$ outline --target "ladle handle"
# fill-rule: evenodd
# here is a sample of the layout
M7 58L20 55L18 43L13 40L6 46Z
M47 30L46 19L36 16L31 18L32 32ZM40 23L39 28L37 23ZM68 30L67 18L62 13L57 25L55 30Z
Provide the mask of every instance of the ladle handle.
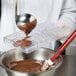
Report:
M16 0L15 7L15 18L18 14L18 0Z
M64 50L72 41L76 36L76 28L74 31L67 39L59 48L57 52L56 52L52 58L50 58L53 63L55 60Z

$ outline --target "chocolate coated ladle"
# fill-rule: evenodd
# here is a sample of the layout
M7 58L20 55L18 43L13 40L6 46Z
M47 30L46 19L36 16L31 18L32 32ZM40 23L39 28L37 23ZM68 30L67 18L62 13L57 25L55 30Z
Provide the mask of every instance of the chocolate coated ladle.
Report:
M17 11L18 7L18 0L16 0L15 12L16 18L16 24L18 28L22 31L24 31L27 36L35 27L37 23L37 19L32 15L28 13L20 14L18 16L18 9Z

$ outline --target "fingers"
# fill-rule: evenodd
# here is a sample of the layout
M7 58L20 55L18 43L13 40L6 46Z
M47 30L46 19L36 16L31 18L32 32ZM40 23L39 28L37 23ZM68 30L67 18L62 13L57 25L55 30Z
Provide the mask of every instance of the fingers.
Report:
M65 28L66 27L66 23L61 21L59 21L57 25L59 28Z

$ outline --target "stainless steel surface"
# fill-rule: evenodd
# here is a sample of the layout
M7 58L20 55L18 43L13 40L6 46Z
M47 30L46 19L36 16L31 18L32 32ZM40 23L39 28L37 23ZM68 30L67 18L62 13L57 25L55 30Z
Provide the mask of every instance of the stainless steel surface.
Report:
M76 76L76 55L65 55L65 56L63 56L63 62L62 65L55 71L53 76ZM0 76L7 76L7 74L3 68L0 67ZM52 76L50 75L51 72L49 71L49 75L48 74L46 76ZM45 76L45 75L44 76Z
M48 73L48 76L52 76L57 68L61 65L63 60L61 56L60 55L61 59L61 60L56 59L58 60L56 60L56 64L50 68L46 71L38 73L25 73L14 71L9 69L4 65L7 65L8 63L9 67L11 66L10 63L11 61L15 61L27 59L33 59L42 60L46 60L50 58L50 56L51 58L54 53L55 52L50 49L44 48L37 48L39 49L34 49L36 50L31 53L27 54L26 54L22 52L15 49L13 49L9 51L8 52L3 54L0 58L0 63L3 68L7 71L8 75L9 76L18 76L16 75L21 76L47 76Z
M73 46L69 45L66 49L66 55L76 55L76 46Z
M24 26L22 25L32 22L36 20L37 21L35 17L32 15L28 13L24 13L26 14L21 14L16 16L16 24L22 26L20 25Z
M63 56L63 62L61 66L55 71L54 76L76 76L76 55L67 55Z

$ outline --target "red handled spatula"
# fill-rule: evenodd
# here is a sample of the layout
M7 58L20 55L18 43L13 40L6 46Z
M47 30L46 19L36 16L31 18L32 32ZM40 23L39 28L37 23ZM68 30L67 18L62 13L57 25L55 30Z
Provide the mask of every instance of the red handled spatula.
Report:
M74 31L67 39L59 48L55 54L48 60L46 61L50 64L48 65L52 65L56 59L64 50L72 41L76 36L76 28Z

